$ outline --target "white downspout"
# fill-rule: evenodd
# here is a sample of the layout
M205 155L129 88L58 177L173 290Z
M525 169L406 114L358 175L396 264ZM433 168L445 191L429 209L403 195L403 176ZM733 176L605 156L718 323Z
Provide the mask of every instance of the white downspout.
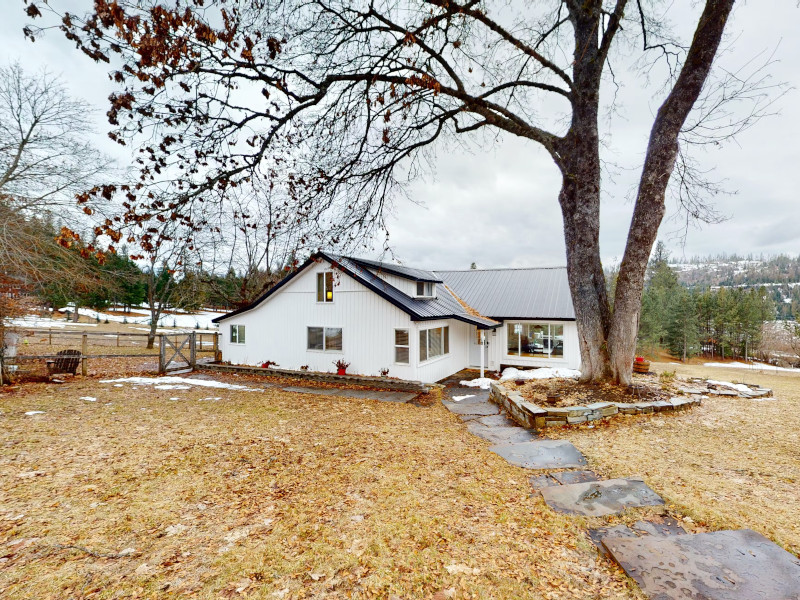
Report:
M484 371L485 349L485 330L481 330L480 333L481 342L480 355L480 377L483 378L484 376Z

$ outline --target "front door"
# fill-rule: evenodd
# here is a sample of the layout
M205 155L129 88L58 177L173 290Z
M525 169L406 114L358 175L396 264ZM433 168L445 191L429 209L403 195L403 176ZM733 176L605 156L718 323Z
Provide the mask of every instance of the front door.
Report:
M481 331L476 327L473 332L470 348L470 366L473 367L479 368L481 363L480 358L481 346L480 341L481 335ZM484 367L488 368L488 336L485 336L486 343L483 348L484 356Z

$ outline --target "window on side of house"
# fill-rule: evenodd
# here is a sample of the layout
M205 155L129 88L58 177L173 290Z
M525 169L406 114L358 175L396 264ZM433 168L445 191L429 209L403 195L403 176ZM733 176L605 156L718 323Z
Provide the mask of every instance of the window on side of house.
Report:
M341 351L343 347L342 337L342 328L320 327L307 327L307 349L321 351Z
M328 303L333 302L333 271L326 271L317 274L317 302L322 303Z
M402 364L408 364L410 357L410 344L409 329L395 329L394 332L395 359L395 363Z
M416 297L422 297L429 298L434 297L435 293L435 284L431 282L427 282L417 281L416 284Z
M444 326L420 331L420 339L419 360L421 362L449 354L449 326Z
M230 343L235 344L245 344L245 325L230 325Z
M562 358L564 353L564 325L557 323L507 323L507 355L534 358Z

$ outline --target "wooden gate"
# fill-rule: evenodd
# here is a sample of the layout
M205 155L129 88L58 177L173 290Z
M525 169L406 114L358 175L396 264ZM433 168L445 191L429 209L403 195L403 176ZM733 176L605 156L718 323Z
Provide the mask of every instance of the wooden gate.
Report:
M177 338L174 343L168 335L161 335L160 340L159 363L159 374L163 374L169 371L172 371L189 368L194 369L196 365L196 333L192 332L185 335L181 342L180 336L171 336Z

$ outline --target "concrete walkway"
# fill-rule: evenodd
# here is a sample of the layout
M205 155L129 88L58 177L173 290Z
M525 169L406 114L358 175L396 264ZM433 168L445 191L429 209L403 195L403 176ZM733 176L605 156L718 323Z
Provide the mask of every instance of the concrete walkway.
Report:
M744 530L689 534L668 516L662 516L636 522L632 527L620 525L590 530L589 535L603 554L615 560L649 597L657 600L800 600L800 560L756 532ZM586 459L569 441L541 439L536 433L518 426L501 414L499 407L489 401L489 391L460 385L459 380L475 377L462 373L445 380L444 406L466 423L470 432L495 444L488 449L513 465L542 473L529 478L531 485L552 509L565 514L598 517L613 515L636 508L663 504L663 500L639 478L601 480L591 471L585 471ZM551 472L552 469L582 469Z

